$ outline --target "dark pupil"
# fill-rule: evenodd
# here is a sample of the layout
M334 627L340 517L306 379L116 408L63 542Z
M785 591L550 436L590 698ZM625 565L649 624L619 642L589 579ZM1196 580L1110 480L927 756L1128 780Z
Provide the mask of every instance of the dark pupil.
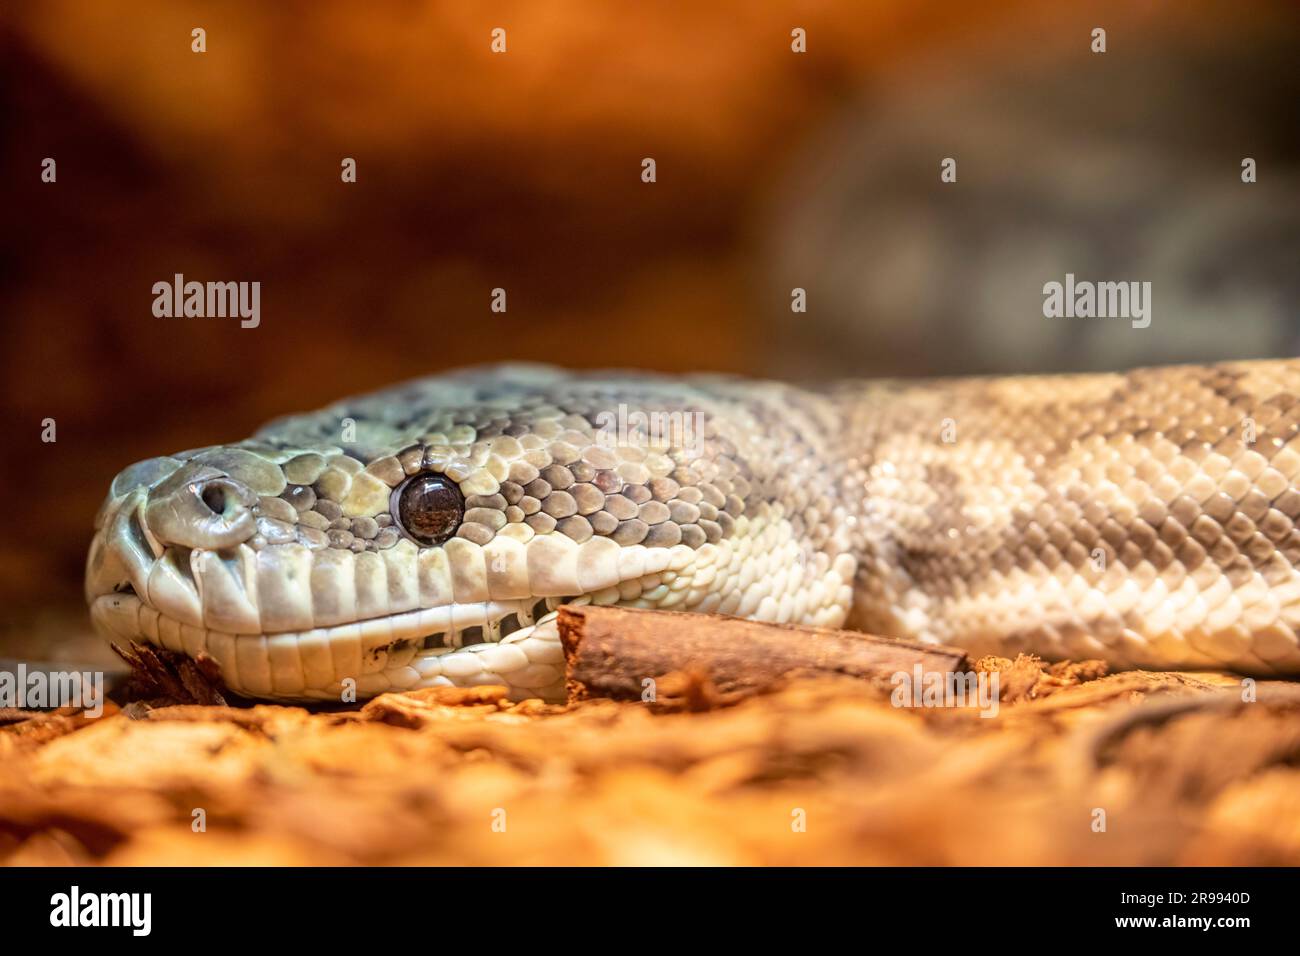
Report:
M409 480L399 494L395 516L407 534L422 544L438 544L454 534L462 520L464 505L462 495L452 482L439 475L417 475Z

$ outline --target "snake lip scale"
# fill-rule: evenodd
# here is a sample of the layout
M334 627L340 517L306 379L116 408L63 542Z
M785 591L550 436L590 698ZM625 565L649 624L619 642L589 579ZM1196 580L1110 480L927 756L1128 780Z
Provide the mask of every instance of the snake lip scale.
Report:
M1253 674L1300 674L1300 362L1285 360L1141 369L1125 373L928 381L842 381L811 388L715 375L667 376L628 371L575 373L533 364L475 368L428 377L267 424L250 439L146 459L116 475L98 515L86 569L86 595L95 627L107 636L215 658L232 692L269 699L324 700L432 685L506 684L514 697L564 698L564 671L554 609L571 602L719 612L769 621L858 627L883 635L966 647L970 652L1103 659L1117 667L1214 668ZM635 429L612 442L601 430L616 408L640 411ZM690 442L645 425L675 420L703 423Z

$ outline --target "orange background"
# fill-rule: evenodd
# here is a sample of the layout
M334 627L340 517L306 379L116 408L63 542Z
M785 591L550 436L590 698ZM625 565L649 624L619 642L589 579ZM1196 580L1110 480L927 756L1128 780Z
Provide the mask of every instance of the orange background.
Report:
M522 358L586 367L708 368L759 374L782 370L779 317L790 300L766 286L771 203L831 120L848 107L925 78L930 64L961 56L977 77L983 60L1016 55L1031 63L1065 44L1085 44L1089 25L1102 15L1157 42L1170 18L1206 35L1255 6L1110 4L1087 10L1041 3L669 2L640 5L608 0L514 3L221 3L151 0L127 5L50 0L7 7L0 19L6 133L0 167L6 185L0 392L4 410L4 546L0 553L0 607L20 621L25 607L76 603L92 516L114 472L138 458L244 437L265 419L423 373L466 363ZM235 320L155 319L151 286L179 271L189 279L262 281L261 327L244 331ZM861 356L864 372L894 369L888 352ZM491 28L508 29L508 54L489 52ZM790 53L790 29L807 29L809 54ZM509 312L488 311L490 289L508 289ZM360 181L340 183L341 158L356 157ZM58 159L58 184L38 180L43 157ZM639 181L642 157L657 159L658 183ZM207 29L207 53L190 52L190 29ZM57 420L58 443L40 442L40 421ZM929 370L899 359L900 372Z

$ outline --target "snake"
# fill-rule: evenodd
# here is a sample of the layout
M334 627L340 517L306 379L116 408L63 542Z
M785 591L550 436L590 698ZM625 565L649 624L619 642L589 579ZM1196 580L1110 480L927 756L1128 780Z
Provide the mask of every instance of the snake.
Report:
M1300 673L1300 360L1265 360L1144 368L1125 372L942 379L839 380L801 385L718 374L567 370L529 363L480 366L428 376L268 423L250 438L143 460L116 474L97 516L84 579L90 617L103 636L214 660L229 691L257 700L338 701L433 686L504 685L512 698L564 699L566 668L556 617L564 604L666 609L859 631L983 654L1106 661L1113 667L1280 675Z

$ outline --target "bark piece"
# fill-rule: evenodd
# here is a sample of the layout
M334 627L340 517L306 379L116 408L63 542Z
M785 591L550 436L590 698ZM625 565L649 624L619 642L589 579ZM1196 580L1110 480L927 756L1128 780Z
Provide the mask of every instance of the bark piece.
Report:
M923 673L965 670L966 652L954 648L893 640L857 632L802 626L770 624L718 615L591 606L562 606L557 619L566 661L570 701L599 697L618 699L644 699L646 680L677 672L690 674L712 686L720 703L758 692L798 675L821 674L856 677L885 690L893 690L893 676L901 671L913 676L918 665Z

